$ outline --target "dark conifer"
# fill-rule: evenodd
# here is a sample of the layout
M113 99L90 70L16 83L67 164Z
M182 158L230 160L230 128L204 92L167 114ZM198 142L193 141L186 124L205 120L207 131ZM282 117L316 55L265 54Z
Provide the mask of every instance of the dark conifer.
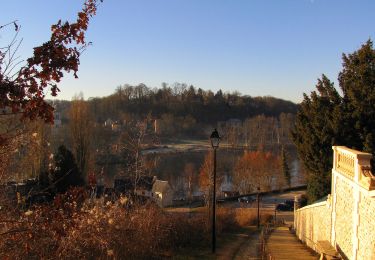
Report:
M291 177L290 170L288 162L288 156L286 151L283 146L281 152L281 160L282 172L285 179L286 183L288 187L291 187Z
M74 157L71 151L67 149L64 145L60 145L58 149L57 153L54 158L55 164L55 168L52 175L54 185L57 192L60 193L66 192L70 187L76 186L80 186L84 185L84 179L79 171Z
M308 173L308 193L310 202L320 198L329 193L332 163L332 145L341 145L375 154L375 52L372 41L368 40L360 49L351 54L343 54L343 68L339 76L339 83L343 94L342 98L327 77L323 75L316 86L317 90L312 92L310 96L304 95L304 99L297 114L295 128L292 132L292 138L297 147L299 157Z

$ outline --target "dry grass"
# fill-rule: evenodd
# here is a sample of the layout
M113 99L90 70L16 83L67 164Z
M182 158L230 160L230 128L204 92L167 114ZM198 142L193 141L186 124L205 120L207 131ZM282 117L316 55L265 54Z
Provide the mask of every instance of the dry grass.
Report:
M154 205L133 205L129 208L126 198L121 198L116 202L90 201L86 199L82 190L77 189L57 198L50 205L36 206L26 211L16 211L11 215L0 210L0 259L19 259L30 258L57 259L61 258L84 259L104 258L109 259L153 259L173 255L177 252L191 248L208 248L210 241L210 219L205 209L201 209L192 214L162 210ZM230 232L255 223L256 219L256 212L252 209L235 209L218 207L217 214L217 227L218 235L223 232ZM266 221L267 217L263 217L261 221Z
M35 207L25 212L20 212L11 216L6 216L0 212L0 230L4 232L0 236L0 259L15 259L34 258L55 259L59 258L86 259L100 258L133 259L148 259L159 258L165 255L170 255L181 248L194 247L207 244L209 240L206 219L200 214L187 218L184 214L165 212L154 205L135 205L127 207L126 199L122 198L114 203L92 202L85 200L79 196L79 191L57 197L53 204Z
M257 221L257 210L253 208L237 208L219 207L217 212L218 224L219 230L224 232L227 231L233 231L247 226L256 225ZM262 225L271 221L273 216L267 212L260 213L260 224Z

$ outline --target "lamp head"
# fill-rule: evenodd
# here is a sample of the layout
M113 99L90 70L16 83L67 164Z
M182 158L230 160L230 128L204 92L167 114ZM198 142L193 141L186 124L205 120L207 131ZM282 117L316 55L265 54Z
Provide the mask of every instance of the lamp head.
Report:
M210 138L212 147L215 149L219 147L220 139L219 133L218 133L217 129L214 129L214 130L211 134Z

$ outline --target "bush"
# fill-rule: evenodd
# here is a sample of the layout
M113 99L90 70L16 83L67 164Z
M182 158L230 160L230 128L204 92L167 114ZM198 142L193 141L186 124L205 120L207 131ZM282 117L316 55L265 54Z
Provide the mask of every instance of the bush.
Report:
M104 203L104 199L90 200L83 188L75 188L64 194L59 194L51 204L34 206L25 212L19 211L14 211L13 216L0 210L0 234L0 259L19 259L30 258L57 259L61 258L82 259L106 258L127 259L153 259L171 255L183 248L193 248L210 246L211 223L206 210L191 214L164 211L153 204L143 205L130 205L125 197L120 197L117 201ZM256 209L237 209L217 207L217 233L234 231L242 227L256 223ZM268 214L264 214L261 222L269 221L273 218Z
M159 258L166 254L170 254L183 247L190 247L207 244L209 240L206 221L201 213L188 218L182 214L166 212L154 205L134 205L130 208L126 208L126 199L121 198L117 201L105 203L101 200L91 201L83 198L85 192L74 189L63 195L59 195L51 205L35 206L26 212L21 212L12 226L0 226L0 232L4 227L10 233L4 234L0 240L0 258L20 259L27 258L42 258L46 259L67 258L80 258L87 259L91 258L146 259Z

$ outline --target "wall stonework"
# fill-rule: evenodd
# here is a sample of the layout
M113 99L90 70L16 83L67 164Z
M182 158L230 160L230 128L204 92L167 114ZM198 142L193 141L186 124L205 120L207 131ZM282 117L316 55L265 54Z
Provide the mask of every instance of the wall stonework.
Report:
M358 259L375 259L375 224L374 226L375 220L375 198L369 198L366 196L361 195L359 207L359 214L360 218L358 230L358 238L360 242L358 250ZM367 257L370 256L370 258Z
M317 251L316 245L318 241L323 240L329 241L333 247L345 257L349 259L375 259L375 178L369 169L370 166L371 154L363 153L345 147L333 146L334 156L332 175L332 194L328 196L327 201L316 203L297 210L295 212L295 217L294 226L297 236L310 247Z
M337 246L344 252L349 259L353 258L352 254L353 242L352 240L353 236L353 229L351 224L353 220L353 211L354 207L353 190L348 183L344 180L336 182L336 221L335 225L336 241Z
M305 207L295 212L295 227L297 236L307 245L315 250L316 250L316 241L323 240L330 240L331 224L330 210L329 206L329 202L325 201L325 202L314 204L309 207Z

